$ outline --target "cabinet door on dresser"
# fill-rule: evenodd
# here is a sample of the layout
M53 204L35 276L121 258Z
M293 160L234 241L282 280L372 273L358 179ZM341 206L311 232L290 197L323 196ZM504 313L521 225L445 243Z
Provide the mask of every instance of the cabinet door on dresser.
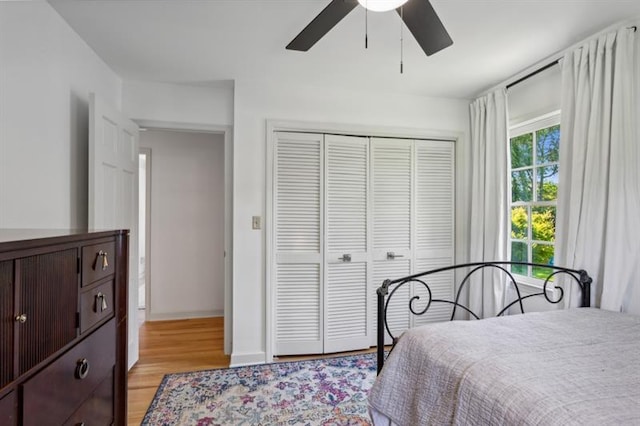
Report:
M24 258L17 260L19 295L18 314L20 318L18 329L19 355L19 374L23 374L74 339L77 335L78 279L78 250L74 248Z
M0 425L7 426L13 426L18 424L17 405L17 400L16 393L17 392L13 391L5 396L0 398Z
M15 326L14 309L14 290L13 261L0 262L0 390L14 379L14 330Z

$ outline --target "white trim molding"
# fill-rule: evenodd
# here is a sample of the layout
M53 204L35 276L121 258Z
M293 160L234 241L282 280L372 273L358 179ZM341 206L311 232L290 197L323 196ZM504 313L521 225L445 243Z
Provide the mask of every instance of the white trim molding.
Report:
M265 352L260 352L250 353L235 353L231 354L230 364L230 368L244 366L249 365L264 364L265 362L266 356Z
M200 318L205 318L220 317L224 316L224 310L212 310L210 311L201 311L183 312L161 313L155 313L151 314L147 320L150 321L178 320Z

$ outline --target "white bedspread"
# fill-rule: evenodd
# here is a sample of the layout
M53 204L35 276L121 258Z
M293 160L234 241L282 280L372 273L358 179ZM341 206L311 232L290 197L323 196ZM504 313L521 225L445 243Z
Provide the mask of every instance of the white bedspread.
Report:
M372 408L398 425L576 425L640 425L640 317L587 308L493 318L479 321L461 321L433 324L412 329L405 333L387 360L369 395L369 403Z

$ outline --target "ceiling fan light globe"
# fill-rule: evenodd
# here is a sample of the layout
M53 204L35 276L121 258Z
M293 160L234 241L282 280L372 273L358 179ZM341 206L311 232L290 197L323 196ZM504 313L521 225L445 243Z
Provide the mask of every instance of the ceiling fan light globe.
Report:
M358 3L367 9L371 11L378 12L383 12L392 10L396 9L408 1L406 0L358 0Z

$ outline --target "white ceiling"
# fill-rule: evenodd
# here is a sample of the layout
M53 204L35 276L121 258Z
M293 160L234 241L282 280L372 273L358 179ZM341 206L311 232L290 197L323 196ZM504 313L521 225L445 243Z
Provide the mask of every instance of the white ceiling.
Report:
M365 12L359 6L307 52L287 51L284 47L328 4L330 0L49 0L55 9L116 73L126 80L142 80L194 84L208 84L223 80L246 79L270 80L278 76L278 80L298 84L367 90L371 89L441 97L472 98L480 92L509 78L539 61L619 21L640 16L640 0L430 0L454 41L452 46L430 57L426 56L405 27L404 56L404 74L399 74L401 18L394 12L368 14L369 49L364 48Z

